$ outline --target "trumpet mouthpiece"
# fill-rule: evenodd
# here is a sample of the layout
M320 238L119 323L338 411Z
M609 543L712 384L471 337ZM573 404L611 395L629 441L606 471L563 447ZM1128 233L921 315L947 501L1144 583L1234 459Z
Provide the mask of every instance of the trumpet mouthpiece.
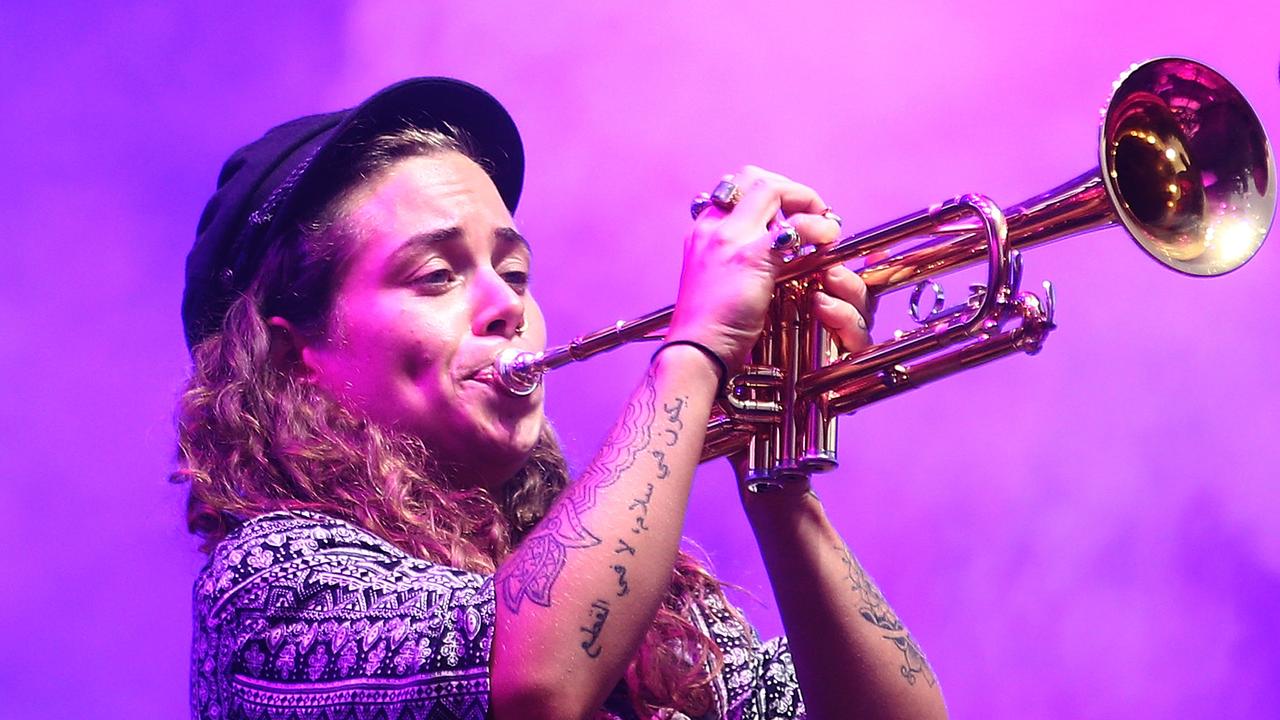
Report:
M542 354L509 348L500 352L494 359L494 369L501 386L509 393L516 396L526 396L534 392L541 384L545 369L540 362Z

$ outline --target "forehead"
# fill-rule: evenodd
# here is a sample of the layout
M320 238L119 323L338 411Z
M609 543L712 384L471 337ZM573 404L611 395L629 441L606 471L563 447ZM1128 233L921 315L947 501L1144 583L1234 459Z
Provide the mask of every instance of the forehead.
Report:
M340 286L349 292L356 288L374 289L399 276L409 262L438 251L488 256L496 252L527 251L527 245L513 226L513 220L492 181L479 165L460 153L449 151L400 159L358 185L345 199L341 222L347 242L352 244Z
M399 159L360 184L346 198L345 220L365 233L372 232L410 235L448 227L461 227L467 224L480 223L511 228L512 219L493 182L479 165L462 154L451 150L427 155L415 155Z

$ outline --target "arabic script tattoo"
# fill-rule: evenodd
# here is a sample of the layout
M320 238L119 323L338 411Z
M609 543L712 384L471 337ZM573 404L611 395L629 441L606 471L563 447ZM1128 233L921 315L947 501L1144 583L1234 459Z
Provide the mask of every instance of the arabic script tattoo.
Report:
M676 425L676 431L681 431L685 428L683 422L680 418L680 415L686 404L686 398L681 397L675 399L674 403L664 403L663 409L667 416L669 422Z
M666 462L665 452L656 449L651 451L652 456L655 458L657 464L658 472L657 479L664 480L670 475L670 469Z
M626 566L619 564L615 564L611 567L618 576L618 580L619 590L615 593L619 597L626 596L629 592L629 585L626 578L627 570Z
M592 603L588 612L592 622L590 626L579 627L580 631L586 633L587 637L580 645L587 656L593 659L597 658L601 653L600 636L610 611L608 600L598 599Z
M550 607L552 589L565 565L566 551L572 548L585 548L599 545L602 541L583 524L582 515L597 504L599 490L615 483L650 443L652 423L656 415L656 393L654 373L650 370L599 453L579 479L568 487L546 516L497 577L498 590L503 602L512 613L518 613L524 599L545 607Z
M647 483L647 489L645 495L640 498L635 498L627 508L630 510L642 509L642 514L647 515L649 504L652 498L654 487L653 483Z
M852 556L847 547L836 546L846 569L851 588L858 599L858 612L864 619L884 632L883 637L893 643L903 655L903 663L900 668L900 673L909 685L913 685L922 677L930 688L936 685L936 678L922 651L887 602L881 592L861 566Z

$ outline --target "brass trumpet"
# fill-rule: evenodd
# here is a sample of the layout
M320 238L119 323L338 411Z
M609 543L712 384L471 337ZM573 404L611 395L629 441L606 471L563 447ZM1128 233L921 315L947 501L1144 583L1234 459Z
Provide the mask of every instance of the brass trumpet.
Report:
M1066 237L1121 224L1148 254L1171 269L1190 275L1215 277L1247 263L1264 241L1276 210L1275 166L1264 129L1244 97L1219 73L1196 61L1170 57L1132 65L1115 84L1101 124L1098 167L1004 212L983 195L964 195L817 249L806 247L792 256L781 274L764 331L747 365L728 381L710 421L703 451L703 460L748 450L750 481L757 486L776 486L836 468L836 419L843 413L1017 351L1035 355L1053 326L1053 287L1046 281L1044 297L1020 290L1021 250ZM843 358L825 329L809 317L810 299L822 268L862 259L859 275L877 295L916 283L909 305L918 327ZM655 340L670 321L671 306L538 353L507 351L494 361L502 385L515 395L533 392L545 372L637 340ZM973 286L966 301L946 308L941 287L930 277L979 263L987 258L987 284ZM921 300L932 287L933 305L922 310Z

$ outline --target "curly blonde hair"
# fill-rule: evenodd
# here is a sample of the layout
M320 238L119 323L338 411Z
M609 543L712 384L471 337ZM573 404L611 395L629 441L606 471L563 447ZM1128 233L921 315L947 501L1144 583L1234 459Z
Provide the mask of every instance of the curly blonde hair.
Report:
M177 416L179 467L171 479L190 485L186 522L208 552L241 522L274 510L312 510L351 521L416 557L479 573L492 573L545 514L570 478L553 429L546 423L528 461L494 498L484 489L451 487L434 462L429 447L417 438L393 433L346 410L314 386L273 363L267 317L282 316L304 332L323 331L329 321L336 292L358 242L343 221L344 201L354 189L402 157L456 151L475 159L463 134L408 127L354 148L332 186L339 191L318 201L293 236L275 242L250 288L230 306L220 329L193 348L194 371L180 398ZM693 623L693 611L713 597L723 601L723 586L690 554L679 552L666 597L624 677L637 715L648 718L670 708L697 717L712 708L712 685L724 666L719 648Z

